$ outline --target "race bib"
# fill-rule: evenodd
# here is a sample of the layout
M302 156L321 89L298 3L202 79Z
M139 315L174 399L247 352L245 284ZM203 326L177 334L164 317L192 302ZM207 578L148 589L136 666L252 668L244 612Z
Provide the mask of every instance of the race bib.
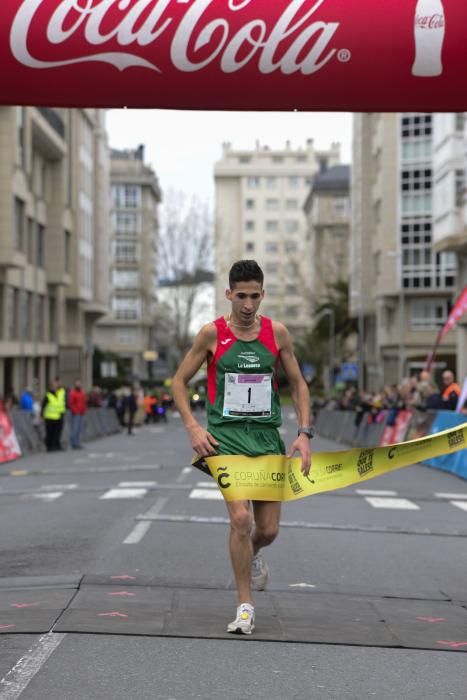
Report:
M225 380L223 417L267 417L271 416L272 406L272 374L245 374L225 373Z

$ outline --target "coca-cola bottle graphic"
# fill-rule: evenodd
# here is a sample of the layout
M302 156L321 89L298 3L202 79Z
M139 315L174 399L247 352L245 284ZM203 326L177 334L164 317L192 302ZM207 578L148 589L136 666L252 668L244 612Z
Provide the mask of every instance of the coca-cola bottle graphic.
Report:
M415 44L416 56L412 71L413 76L430 77L436 77L443 73L442 52L445 34L445 15L442 0L418 0L415 15Z

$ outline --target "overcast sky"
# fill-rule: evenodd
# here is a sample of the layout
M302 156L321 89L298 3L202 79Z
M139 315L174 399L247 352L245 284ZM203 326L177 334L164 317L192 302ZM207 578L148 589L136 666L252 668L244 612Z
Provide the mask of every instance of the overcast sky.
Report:
M107 115L107 123L111 148L136 148L141 142L146 148L145 160L156 170L163 191L172 188L213 201L213 164L222 157L222 142L229 141L234 149L242 148L254 149L256 141L274 148L282 148L289 139L294 148L304 147L308 138L313 138L317 149L327 149L334 140L342 143L342 163L349 163L351 155L351 131L352 119L350 114L334 113L207 112L160 110L110 110Z

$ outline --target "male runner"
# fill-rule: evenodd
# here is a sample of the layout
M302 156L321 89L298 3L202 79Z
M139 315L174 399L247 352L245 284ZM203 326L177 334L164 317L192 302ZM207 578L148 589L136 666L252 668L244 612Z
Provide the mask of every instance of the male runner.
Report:
M314 434L310 424L310 402L309 393L295 357L290 336L285 326L257 313L264 296L262 270L254 260L243 260L235 263L230 271L226 296L231 304L231 314L204 326L196 337L192 347L178 369L173 381L173 395L194 449L199 456L206 457L218 454L254 456L269 454L285 454L285 447L277 429L281 424L281 412L276 374L279 360L288 378L298 422L298 434L289 451L289 456L300 452L303 473L309 474L311 460L310 439ZM268 568L258 550L273 542L278 533L281 503L275 502L253 501L253 515L247 501L226 502L231 522L229 547L238 593L237 618L227 626L228 633L251 634L254 628L255 620L251 589L264 590L269 576ZM201 426L191 412L186 389L190 379L207 360L208 370L207 430Z

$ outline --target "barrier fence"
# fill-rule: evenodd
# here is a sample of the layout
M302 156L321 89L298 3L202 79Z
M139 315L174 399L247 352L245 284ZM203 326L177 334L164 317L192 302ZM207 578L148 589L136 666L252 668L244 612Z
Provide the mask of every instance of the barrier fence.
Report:
M367 413L361 414L352 411L320 410L316 417L314 424L317 431L320 435L346 445L361 447L374 447L382 445L394 444L423 437L465 424L467 416L451 411L399 411L396 420L388 426L388 416L383 413L375 419ZM462 478L467 479L467 447L459 452L428 460L425 464L430 467L453 473Z
M17 438L22 454L31 454L44 450L44 430L43 423L38 425L34 424L31 415L27 412L14 407L9 413L9 417ZM108 408L90 408L85 416L82 438L86 442L120 432L121 427L114 409ZM64 423L61 443L65 446L69 444L70 430L70 415L67 411Z

